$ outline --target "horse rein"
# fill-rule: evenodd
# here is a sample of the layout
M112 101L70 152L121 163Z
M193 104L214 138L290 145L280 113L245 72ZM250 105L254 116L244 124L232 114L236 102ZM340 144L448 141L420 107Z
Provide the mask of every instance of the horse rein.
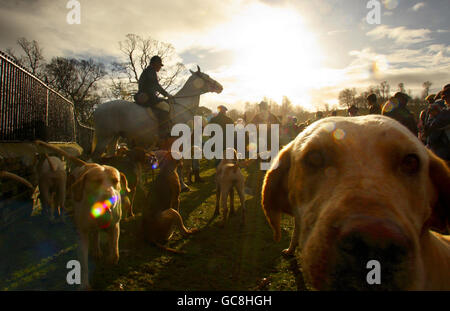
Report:
M194 108L189 107L182 104L178 102L178 103L174 100L174 104L177 104L184 108L186 110L194 117L195 115ZM192 95L175 96L171 96L174 98L172 99L181 98L186 98L199 96L203 94L201 91L200 93ZM206 80L200 76L197 77L201 79L211 88L215 88L215 84L213 87L211 82ZM196 106L195 109L197 108Z
M178 105L185 109L187 111L193 116L195 116L194 108L189 107L182 104L173 100L173 105L177 104ZM199 96L202 94L198 94L198 95L179 96L173 96L174 100L176 98L183 98ZM170 104L170 101L169 102Z

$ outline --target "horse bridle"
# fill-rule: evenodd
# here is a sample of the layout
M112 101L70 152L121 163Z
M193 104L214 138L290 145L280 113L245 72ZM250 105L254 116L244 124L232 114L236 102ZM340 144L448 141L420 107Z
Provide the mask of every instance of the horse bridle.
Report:
M178 103L174 101L174 103L179 105L189 112L192 116L193 118L195 115L194 108L189 107L182 104L178 102ZM203 93L200 92L200 93L192 95L177 96L173 96L174 100L176 98L186 98L199 96L203 94ZM204 81L207 85L211 86L212 82L208 81L205 81L205 79L198 75L197 76ZM195 109L197 108L196 106Z

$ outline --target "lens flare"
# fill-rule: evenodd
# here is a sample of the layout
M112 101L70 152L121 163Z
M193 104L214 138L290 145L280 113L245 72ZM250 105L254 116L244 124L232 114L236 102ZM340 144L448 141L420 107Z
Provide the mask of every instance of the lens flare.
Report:
M94 203L91 209L91 217L95 219L100 217L104 215L108 209L109 211L113 205L114 206L118 199L118 196L114 196L102 202L98 202Z
M397 0L383 0L383 3L386 9L391 10L396 9L399 3L399 1Z
M383 108L385 112L390 112L394 110L398 105L396 102L389 100L391 101L389 101L385 104L384 108Z
M92 208L91 211L91 216L92 214L93 218L97 218L104 214L105 212L104 207L103 209L103 204L99 203L95 203Z
M341 129L336 129L333 133L333 137L337 140L341 140L345 138L345 131Z
M376 77L380 77L384 74L386 73L386 72L389 68L389 63L386 57L381 55L379 57L378 55L372 63L372 65L370 69L370 73Z

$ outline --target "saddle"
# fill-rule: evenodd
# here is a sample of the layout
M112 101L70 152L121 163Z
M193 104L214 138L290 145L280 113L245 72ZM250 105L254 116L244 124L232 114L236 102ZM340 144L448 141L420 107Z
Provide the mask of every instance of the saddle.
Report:
M149 96L145 93L138 93L134 95L134 98L135 104L145 108L147 113L148 114L150 118L155 119L155 114L158 115L158 110L166 112L170 114L170 118L172 117L171 110L171 105L166 101L162 100L157 103L158 104L153 105L149 105ZM157 121L159 121L157 117Z
M146 110L146 111L150 118L155 118L155 115L159 115L158 110L161 111L163 111L169 113L171 120L172 115L172 111L171 107L167 102L163 101L162 101L151 107L148 106L144 107Z

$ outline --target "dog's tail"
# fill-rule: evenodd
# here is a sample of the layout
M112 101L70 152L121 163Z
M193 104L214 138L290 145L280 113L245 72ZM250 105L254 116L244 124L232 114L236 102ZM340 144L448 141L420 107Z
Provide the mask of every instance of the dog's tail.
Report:
M38 145L43 146L61 155L66 157L68 159L79 165L85 165L88 164L84 161L78 158L73 156L61 149L55 146L49 144L45 142L38 140L37 140L34 142Z
M52 172L55 172L56 170L55 166L54 165L50 159L47 153L44 154L44 155L47 161Z
M0 171L0 178L9 178L17 181L25 185L31 189L35 189L34 188L30 182L23 178L15 174L5 171Z

